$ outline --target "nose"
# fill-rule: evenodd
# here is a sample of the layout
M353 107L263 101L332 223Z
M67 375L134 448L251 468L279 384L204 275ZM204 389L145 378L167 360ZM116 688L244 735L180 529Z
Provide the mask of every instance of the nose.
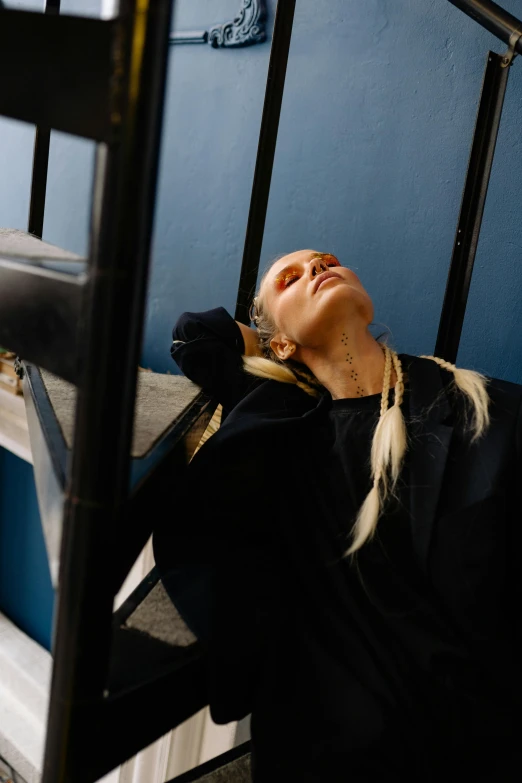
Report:
M312 278L328 269L327 264L321 258L318 257L311 259L309 268L310 274Z

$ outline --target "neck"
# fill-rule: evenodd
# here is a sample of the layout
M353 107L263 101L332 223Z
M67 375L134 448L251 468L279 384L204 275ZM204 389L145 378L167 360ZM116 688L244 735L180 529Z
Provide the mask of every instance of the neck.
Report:
M333 399L362 397L382 392L385 360L382 348L365 327L356 332L346 327L334 331L329 337L327 344L312 348L301 348L299 359L312 371L315 376L330 393ZM390 388L396 384L396 373L392 370Z

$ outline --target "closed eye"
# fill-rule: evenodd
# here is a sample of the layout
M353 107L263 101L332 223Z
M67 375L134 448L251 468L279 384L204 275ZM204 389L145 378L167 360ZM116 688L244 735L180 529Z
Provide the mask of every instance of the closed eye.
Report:
M298 272L294 269L289 269L278 276L275 280L276 285L279 290L284 290L297 280L298 280L300 276Z

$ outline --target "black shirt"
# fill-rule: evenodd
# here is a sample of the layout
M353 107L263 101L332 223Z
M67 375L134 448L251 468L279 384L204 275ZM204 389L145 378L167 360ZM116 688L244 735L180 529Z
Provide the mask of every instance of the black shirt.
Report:
M394 601L406 600L404 594L399 598L387 589L379 597L379 586L387 583L384 574L395 573L414 590L421 592L428 590L428 586L416 561L412 544L412 521L409 506L409 466L410 454L407 450L405 461L395 491L387 499L373 539L363 546L351 561L364 582L362 566L370 583L368 597L385 612L403 611L400 606L394 606ZM381 393L360 398L333 399L329 413L329 422L334 431L331 454L332 468L346 492L346 530L350 530L358 512L371 488L370 455L374 432L380 416ZM401 407L408 430L409 426L409 392L406 386ZM389 392L389 406L394 405L394 389Z
M356 594L366 620L377 632L379 650L383 644L389 655L382 675L389 688L395 680L409 719L423 721L427 716L431 732L444 732L457 714L463 723L478 719L477 712L489 708L479 704L478 693L486 696L488 675L473 663L462 639L432 586L416 559L412 543L413 525L409 507L410 461L413 452L409 449L394 496L388 499L373 538L362 547L353 558L345 560L339 565L346 572L346 589ZM343 483L346 489L347 508L353 520L371 487L370 453L373 434L379 418L381 394L360 398L333 400L328 418L334 430L332 454L332 470L336 464L341 467ZM407 387L401 408L410 434L409 393ZM390 389L389 406L394 404L394 392ZM346 528L351 528L349 515Z

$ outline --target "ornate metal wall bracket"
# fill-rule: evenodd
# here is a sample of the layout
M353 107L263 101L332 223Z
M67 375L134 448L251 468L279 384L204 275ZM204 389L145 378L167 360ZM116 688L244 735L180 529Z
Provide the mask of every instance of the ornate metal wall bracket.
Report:
M214 48L236 48L261 43L266 40L266 32L265 25L267 17L266 0L242 0L241 8L233 21L213 26L209 31L194 31L173 33L169 36L171 45L208 43Z

